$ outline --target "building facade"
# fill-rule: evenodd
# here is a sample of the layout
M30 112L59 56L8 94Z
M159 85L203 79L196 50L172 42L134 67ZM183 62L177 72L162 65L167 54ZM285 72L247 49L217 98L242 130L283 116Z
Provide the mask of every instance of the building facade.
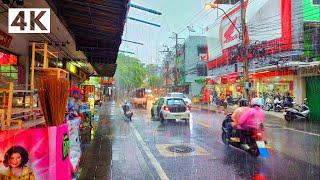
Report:
M294 96L297 103L303 103L306 96L312 112L311 114L312 118L320 120L315 114L320 113L320 109L315 106L313 101L320 101L320 96L313 94L317 92L319 82L315 84L318 79L319 73L317 73L320 57L319 50L320 28L320 8L319 1L302 0L271 0L259 1L249 0L245 2L246 14L246 39L249 44L245 47L241 46L241 40L236 28L241 31L240 4L236 3L227 13L231 20L235 24L236 29L231 23L225 14L216 20L215 26L209 26L206 30L208 38L208 49L207 54L209 58L207 62L208 70L208 78L212 79L215 83L213 89L221 93L231 94L236 96L242 93L244 88L243 77L243 60L241 56L242 51L246 48L249 61L249 79L251 83L250 92L251 96L260 96L267 93L284 95L288 93L292 96ZM309 69L312 73L306 73Z
M199 79L204 78L207 74L206 66L200 59L206 45L206 36L189 36L184 42L178 51L177 63L178 71L178 84L188 96L192 97L192 96L200 94L203 87L203 85L196 82Z

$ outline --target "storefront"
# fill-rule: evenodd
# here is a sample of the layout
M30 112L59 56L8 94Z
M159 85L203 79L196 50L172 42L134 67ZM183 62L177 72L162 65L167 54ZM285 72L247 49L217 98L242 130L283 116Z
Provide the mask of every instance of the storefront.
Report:
M230 73L226 75L215 77L207 78L206 84L208 88L209 88L211 92L216 92L219 97L222 94L226 95L224 96L228 96L230 95L235 98L242 94L242 79L243 79L239 74L238 72L233 72L235 73Z
M293 70L287 69L283 69L281 70L267 71L254 73L250 73L249 78L253 85L252 91L252 95L257 96L267 93L278 94L283 95L289 92L292 96L294 93L294 77L296 76L296 72Z

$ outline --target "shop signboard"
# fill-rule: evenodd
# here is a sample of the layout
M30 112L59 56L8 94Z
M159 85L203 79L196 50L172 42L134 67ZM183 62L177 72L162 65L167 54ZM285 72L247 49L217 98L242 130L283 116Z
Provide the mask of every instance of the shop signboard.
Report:
M17 56L12 54L1 52L0 53L0 65L16 65L17 63Z
M43 128L25 129L1 131L0 134L0 179L44 179L53 180L58 179L62 180L71 179L69 155L69 135L67 123L62 125L53 127ZM22 168L22 173L13 175L12 170ZM9 160L12 158L19 158L18 164Z
M291 0L248 0L245 1L246 15L246 39L250 43L254 43L256 48L260 47L260 46L265 48L267 53L273 53L291 49L292 45L291 18ZM227 11L227 15L230 17L230 21L226 15L224 15L217 19L213 26L208 26L206 34L208 37L207 41L208 45L208 54L209 60L208 65L208 69L212 69L222 65L226 65L233 49L238 47L242 41L237 30L241 31L240 12L240 3L237 3L234 7Z
M72 73L74 74L78 74L78 68L74 65L68 62L66 65L67 70Z
M2 46L8 48L9 48L10 45L12 40L12 37L6 33L0 30L0 46Z
M300 75L303 76L311 76L320 75L320 66L316 66L314 67L310 67L302 69L301 68Z
M303 19L304 21L313 22L319 22L320 20L320 0L303 0Z

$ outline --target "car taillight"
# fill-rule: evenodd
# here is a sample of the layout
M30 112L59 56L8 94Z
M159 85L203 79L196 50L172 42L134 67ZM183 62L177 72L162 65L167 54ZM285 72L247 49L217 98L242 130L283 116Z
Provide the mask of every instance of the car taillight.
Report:
M165 106L163 107L164 111L169 111L169 107L167 106Z
M262 133L261 132L257 132L256 135L260 137L262 136Z

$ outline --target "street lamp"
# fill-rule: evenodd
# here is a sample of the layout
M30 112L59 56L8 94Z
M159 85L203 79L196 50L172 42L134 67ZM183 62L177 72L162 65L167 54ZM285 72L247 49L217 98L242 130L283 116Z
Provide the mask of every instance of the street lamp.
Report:
M239 37L243 36L242 35L242 34L235 24L233 22L225 11L224 9L220 8L217 4L211 3L207 3L205 4L205 8L206 10L213 9L218 9L222 11L231 23L235 28L239 34Z
M246 88L246 84L248 81L249 80L248 75L248 69L247 46L247 42L245 37L246 33L244 29L246 28L245 21L245 15L244 4L244 0L240 0L241 16L241 20L242 32L240 32L238 28L235 25L226 12L216 4L212 3L206 3L205 5L205 9L209 10L210 9L217 9L221 10L235 28L239 34L239 38L240 37L242 41L242 45L244 49L242 56L244 65L243 68L244 78L244 82L243 86L244 88L243 95L249 99L250 99L250 96Z

